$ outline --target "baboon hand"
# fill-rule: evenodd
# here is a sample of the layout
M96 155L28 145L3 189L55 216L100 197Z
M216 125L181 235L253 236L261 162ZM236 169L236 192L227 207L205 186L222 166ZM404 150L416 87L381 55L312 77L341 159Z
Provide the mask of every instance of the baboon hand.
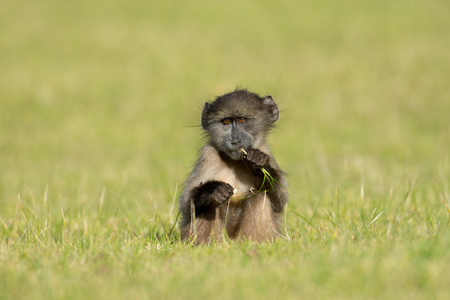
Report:
M229 184L224 182L218 181L212 180L214 181L209 181L202 184L195 190L194 195L194 200L198 206L217 206L227 202L233 194L234 188Z
M212 203L218 205L225 203L230 199L233 194L233 192L234 188L229 184L224 182L217 182L215 189L211 192L210 197Z
M270 157L270 156L256 149L250 149L247 151L247 155L244 156L244 160L248 162L252 167L257 168L261 168L265 167L269 165Z

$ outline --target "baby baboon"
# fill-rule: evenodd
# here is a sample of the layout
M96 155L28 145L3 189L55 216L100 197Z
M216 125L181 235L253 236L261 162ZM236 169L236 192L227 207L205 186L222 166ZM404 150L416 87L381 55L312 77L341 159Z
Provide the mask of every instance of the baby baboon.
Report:
M245 90L238 90L216 98L212 103L205 103L201 119L202 128L207 131L208 141L201 151L194 169L186 181L183 193L180 198L179 206L181 214L181 236L184 241L188 240L197 243L208 243L211 239L221 242L223 232L233 239L238 237L257 241L272 240L280 233L280 218L288 199L285 176L270 152L266 139L267 134L279 117L279 110L271 96L261 97Z

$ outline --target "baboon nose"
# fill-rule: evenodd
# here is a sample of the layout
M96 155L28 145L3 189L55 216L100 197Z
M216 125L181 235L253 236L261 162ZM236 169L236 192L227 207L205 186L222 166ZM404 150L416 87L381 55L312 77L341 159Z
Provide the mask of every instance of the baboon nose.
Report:
M230 143L234 146L236 146L240 145L242 141L240 140L238 141L234 141Z

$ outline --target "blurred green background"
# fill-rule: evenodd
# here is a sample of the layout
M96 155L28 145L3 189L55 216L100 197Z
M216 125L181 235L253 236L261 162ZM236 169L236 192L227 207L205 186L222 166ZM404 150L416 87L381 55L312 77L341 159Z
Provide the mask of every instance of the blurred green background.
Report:
M443 200L449 201L450 169L450 87L450 2L444 0L306 1L109 1L19 1L0 1L0 224L3 240L1 264L21 253L24 234L34 227L45 244L60 240L62 232L47 224L48 234L39 233L42 219L58 222L62 218L70 233L82 228L92 236L128 231L145 236L155 229L155 210L159 212L164 233L174 222L171 206L195 160L197 151L204 142L199 124L202 103L238 87L274 97L282 111L280 120L270 139L275 156L289 176L290 208L304 216L320 229L336 226L351 233L357 215L375 216L384 211L377 222L386 225L399 222L398 236L412 242L416 235L401 236L401 232L428 226L448 230L448 215ZM300 239L311 234L309 225L293 214L287 213L287 230ZM24 219L21 206L28 207L28 216L35 215L35 224ZM438 263L449 262L449 256L440 252ZM443 283L450 278L438 272ZM311 269L325 267L311 263ZM413 260L406 263L412 269ZM10 286L21 287L15 281Z
M157 202L171 198L177 183L182 183L202 142L198 125L203 102L239 87L274 96L283 111L279 127L271 140L276 156L291 178L291 188L297 192L312 188L301 180L301 176L330 176L329 171L342 172L343 164L355 165L364 172L389 173L393 170L412 170L416 176L448 164L450 100L448 94L450 67L449 5L444 1L324 1L277 1L198 1L194 3L175 1L42 1L2 1L0 9L0 101L1 191L3 195L17 194L17 189L28 188L41 194L47 184L53 193L64 195L80 189L91 195L105 186L119 194L126 189L137 194L148 191ZM321 188L337 178L324 178L328 181L313 181ZM293 193L293 202L302 201ZM4 197L2 206L9 206ZM80 199L65 199L73 203Z

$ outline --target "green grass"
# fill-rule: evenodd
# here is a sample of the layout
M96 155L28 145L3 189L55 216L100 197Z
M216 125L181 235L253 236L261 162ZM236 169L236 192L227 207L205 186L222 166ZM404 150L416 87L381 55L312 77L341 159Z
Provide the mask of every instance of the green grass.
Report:
M450 50L450 5L445 0L383 1L192 1L20 1L0 1L0 299L122 299L127 298L182 299L210 297L222 299L446 299L450 293L450 205ZM179 241L176 198L202 144L199 116L203 102L240 86L275 98L281 109L281 119L270 140L279 163L289 175L290 200L286 214L286 236L269 245L241 242L212 246L189 247Z

